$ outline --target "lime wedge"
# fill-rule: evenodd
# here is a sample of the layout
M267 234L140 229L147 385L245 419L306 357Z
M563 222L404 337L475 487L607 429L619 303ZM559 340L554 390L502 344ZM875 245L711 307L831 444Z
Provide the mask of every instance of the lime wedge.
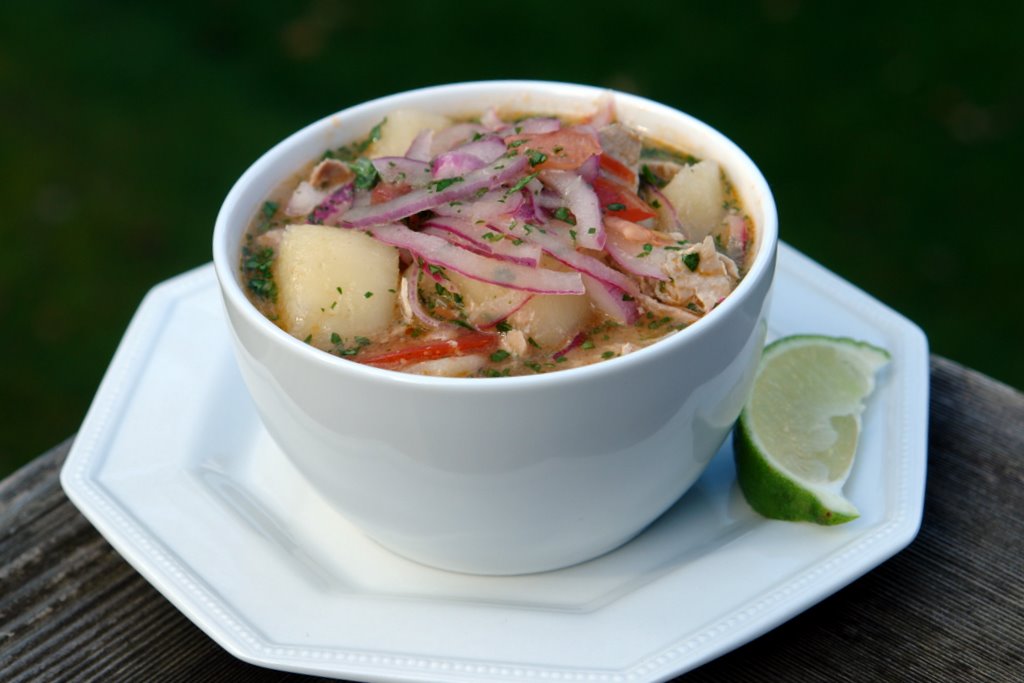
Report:
M857 508L841 493L853 464L859 438L864 400L874 390L876 372L890 360L888 351L854 339L807 335L799 335L782 338L765 347L756 375L753 388L734 431L734 447L739 485L749 503L758 512L768 518L832 525L847 522L859 516Z

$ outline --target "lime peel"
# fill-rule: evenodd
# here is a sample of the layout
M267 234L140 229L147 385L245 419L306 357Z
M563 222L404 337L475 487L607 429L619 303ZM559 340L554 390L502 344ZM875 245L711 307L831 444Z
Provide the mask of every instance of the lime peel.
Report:
M752 390L735 429L733 440L739 486L748 502L758 513L769 518L832 525L850 521L860 516L856 507L843 496L842 489L852 467L859 437L864 400L873 392L875 373L891 359L888 351L851 338L814 335L796 335L778 339L764 349Z

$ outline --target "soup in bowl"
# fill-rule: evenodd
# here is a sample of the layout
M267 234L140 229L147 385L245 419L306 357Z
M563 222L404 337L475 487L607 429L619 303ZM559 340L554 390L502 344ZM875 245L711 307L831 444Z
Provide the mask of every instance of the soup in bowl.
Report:
M697 479L728 433L745 400L765 336L765 313L775 265L778 221L768 185L747 155L714 129L678 111L635 96L561 83L503 81L433 87L375 100L330 116L294 134L261 157L232 188L217 218L213 256L242 374L268 431L312 487L369 536L401 555L436 567L473 573L510 574L555 569L592 558L625 543L674 503Z

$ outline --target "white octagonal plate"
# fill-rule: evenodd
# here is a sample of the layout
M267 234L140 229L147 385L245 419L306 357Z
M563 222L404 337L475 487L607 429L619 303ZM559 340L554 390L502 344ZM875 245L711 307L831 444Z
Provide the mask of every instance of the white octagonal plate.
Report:
M928 403L928 352L925 337L914 324L783 244L769 322L770 338L799 332L854 336L889 349L893 356L870 400L859 456L845 490L864 516L844 526L829 528L764 520L750 510L735 485L731 448L726 443L696 486L651 527L627 545L596 560L558 571L519 577L479 577L434 570L397 557L364 537L305 484L263 429L237 371L212 266L201 267L156 287L145 299L124 337L64 466L61 481L70 499L112 544L147 579L196 624L236 657L266 667L369 681L646 681L667 679L749 641L829 595L905 547L918 532L923 507Z

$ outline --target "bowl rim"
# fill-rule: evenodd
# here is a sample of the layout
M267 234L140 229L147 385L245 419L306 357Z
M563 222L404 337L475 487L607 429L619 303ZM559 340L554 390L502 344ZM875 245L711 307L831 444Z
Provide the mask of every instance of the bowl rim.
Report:
M685 112L641 96L597 86L545 80L485 80L426 86L372 99L327 115L292 133L259 156L234 183L223 201L216 217L212 240L213 262L225 305L241 314L264 338L329 372L347 374L389 384L463 389L478 392L522 390L600 377L610 373L628 372L641 363L654 362L695 337L713 334L764 278L773 278L778 242L777 208L770 188L761 171L744 150L713 126ZM668 120L675 119L704 131L744 169L744 179L752 182L753 195L759 198L764 216L755 231L758 248L750 267L735 289L717 306L699 321L626 355L572 368L531 375L489 378L456 378L419 375L361 364L337 357L305 343L286 332L260 313L247 297L236 274L238 244L231 240L232 214L237 213L246 188L267 173L273 173L279 159L294 147L336 125L338 119L346 120L375 109L398 108L408 100L460 95L476 99L489 90L510 93L535 92L555 96L596 99L610 93L617 102ZM296 169L277 170L279 183ZM366 131L360 130L350 137L355 138Z

